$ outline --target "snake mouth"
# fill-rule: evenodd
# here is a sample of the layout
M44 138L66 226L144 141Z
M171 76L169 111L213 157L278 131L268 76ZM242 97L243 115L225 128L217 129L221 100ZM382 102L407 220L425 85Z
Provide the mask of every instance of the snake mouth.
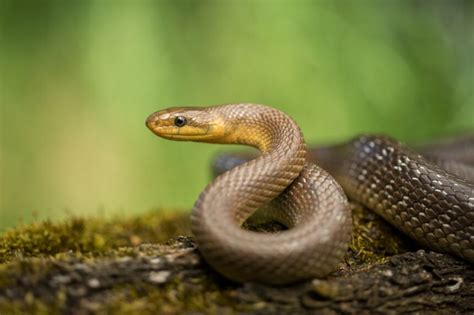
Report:
M194 130L194 133L190 132L187 132L183 134L180 133L181 129L170 126L159 126L150 128L153 133L158 136L166 139L182 141L203 141L207 139L211 139L215 137L215 134L205 132L201 130Z
M184 135L174 134L159 134L160 137L172 140L185 141L202 141L206 139L212 139L214 135L206 134Z

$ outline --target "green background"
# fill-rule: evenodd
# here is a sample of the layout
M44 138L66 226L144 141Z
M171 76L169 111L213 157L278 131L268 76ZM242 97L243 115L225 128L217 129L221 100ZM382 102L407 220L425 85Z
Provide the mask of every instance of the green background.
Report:
M383 132L410 143L415 143L474 129L474 6L472 1L95 1L1 1L0 12L0 142L0 229L36 219L59 218L67 214L100 215L140 213L153 208L170 209L189 209L209 179L209 162L213 154L226 148L205 144L168 142L153 135L144 126L145 117L153 111L175 105L204 105L234 102L250 102L270 104L285 111L299 122L309 142L330 142L343 140L362 132Z

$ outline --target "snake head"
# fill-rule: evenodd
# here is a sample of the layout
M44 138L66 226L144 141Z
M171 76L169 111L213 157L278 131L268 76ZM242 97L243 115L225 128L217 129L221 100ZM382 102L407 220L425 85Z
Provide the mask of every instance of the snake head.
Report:
M155 134L160 137L172 140L184 141L217 142L225 136L225 127L222 119L218 114L199 107L174 107L155 112L148 117L146 121L146 126Z

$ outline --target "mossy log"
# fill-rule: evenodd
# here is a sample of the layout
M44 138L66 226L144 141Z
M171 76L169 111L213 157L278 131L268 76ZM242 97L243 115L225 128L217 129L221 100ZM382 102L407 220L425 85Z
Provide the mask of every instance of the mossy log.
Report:
M252 283L240 284L229 281L212 270L200 256L192 237L179 235L189 235L187 214L161 214L157 212L129 219L103 221L96 219L71 219L61 223L40 223L11 230L0 237L0 314L21 314L28 313L51 314L197 314L202 313L225 314L300 314L357 314L414 313L418 314L449 313L474 313L474 266L454 257L421 249L373 214L354 204L354 237L345 259L334 273L323 279L317 279L282 287L271 287ZM278 228L275 223L248 228L267 230Z

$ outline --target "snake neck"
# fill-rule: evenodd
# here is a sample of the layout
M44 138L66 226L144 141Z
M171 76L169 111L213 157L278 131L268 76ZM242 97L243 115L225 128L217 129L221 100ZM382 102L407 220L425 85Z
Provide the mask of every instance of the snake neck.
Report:
M216 112L220 118L226 122L225 135L218 143L248 145L258 149L264 154L280 154L278 151L289 150L287 155L291 155L300 150L300 144L304 144L303 137L299 128L292 119L282 112L264 105L252 104L233 104L213 107L209 110ZM287 142L294 144L293 146L287 144Z
M240 104L238 105L225 105L213 108L227 121L226 135L222 143L249 145L257 148L261 151L262 155L223 174L210 184L202 194L195 206L193 213L212 212L211 217L231 214L230 219L241 224L257 209L276 197L298 176L304 166L306 158L306 152L305 145L301 131L294 121L284 113L266 106L251 104Z

